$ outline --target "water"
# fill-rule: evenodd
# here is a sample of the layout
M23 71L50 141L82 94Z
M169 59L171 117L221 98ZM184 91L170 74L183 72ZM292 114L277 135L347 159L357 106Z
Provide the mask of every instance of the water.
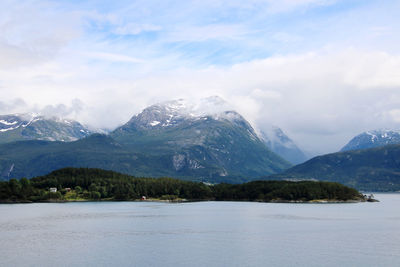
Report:
M124 202L0 205L0 266L7 266L231 266L400 266L400 194L378 194L379 203L335 204L280 204L237 202L206 202L174 204L139 202Z

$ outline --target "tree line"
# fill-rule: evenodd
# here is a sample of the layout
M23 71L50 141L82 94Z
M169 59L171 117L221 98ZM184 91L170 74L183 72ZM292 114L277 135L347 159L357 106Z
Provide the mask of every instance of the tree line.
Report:
M19 180L11 179L0 183L0 202L32 202L56 200L137 200L143 197L170 200L184 199L189 200L213 200L222 201L226 200L247 201L272 201L276 200L299 201L308 201L317 199L342 200L362 199L362 195L357 190L342 185L338 183L306 181L297 182L285 181L257 181L240 184L220 184L212 185L199 182L186 181L170 178L139 178L107 170L86 168L63 168L47 175L29 179L23 178ZM50 188L57 188L56 192L50 192Z

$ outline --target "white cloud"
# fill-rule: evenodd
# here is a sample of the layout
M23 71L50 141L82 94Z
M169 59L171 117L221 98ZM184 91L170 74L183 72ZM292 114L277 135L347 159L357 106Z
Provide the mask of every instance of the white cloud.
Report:
M78 37L81 33L81 29L79 25L80 17L73 13L54 13L50 10L56 6L45 2L34 1L24 2L5 1L1 3L0 7L0 68L5 68L16 67L46 62L53 57L72 40Z
M400 123L400 109L393 109L389 111L388 112L388 113L395 122Z
M277 91L275 91L273 90L256 88L251 93L251 95L253 98L265 100L271 99L275 99L277 100L281 98L283 96Z
M102 60L114 62L118 62L137 63L141 63L145 61L134 57L118 54L113 53L97 52L85 52L87 53L82 53L82 55L88 57L88 58L98 60Z
M273 124L281 127L304 149L322 152L338 151L353 135L368 129L389 127L400 128L397 111L400 104L400 77L400 56L378 51L348 49L342 51L333 49L323 50L298 55L275 56L260 60L255 60L226 67L213 66L204 68L193 69L185 67L139 75L135 74L136 70L147 64L133 58L110 54L93 55L112 62L134 62L137 67L118 68L118 73L114 70L109 74L109 64L89 65L79 59L61 62L54 60L32 66L22 67L17 71L4 69L0 71L1 82L0 92L3 97L3 103L18 97L24 99L28 106L41 110L56 110L96 127L105 128L115 127L125 122L133 115L148 105L160 101L178 98L199 98L218 94L229 102L257 128L262 128L264 124ZM75 99L82 101L82 108L72 109L65 105Z
M135 88L153 88L147 99L152 99L151 95L157 95L156 101L177 97L201 97L218 94L233 104L237 110L260 128L265 124L274 124L282 127L301 145L307 149L322 152L335 151L339 149L354 135L368 129L399 126L397 121L383 116L382 112L400 105L400 80L392 73L400 73L400 58L390 54L374 51L357 51L351 48L342 52L322 51L300 55L292 55L275 57L238 64L229 68L211 68L195 71L188 70L172 71L162 75L155 75L148 79L135 80ZM364 59L360 64L360 58Z
M400 59L398 47L398 21L390 12L396 13L396 5L373 5L364 8L325 12L327 17L306 13L313 8L334 5L336 1L311 0L285 1L260 0L240 1L212 0L188 2L178 4L168 1L135 1L126 5L109 4L114 8L108 8L86 2L83 7L77 4L37 1L26 2L10 1L0 3L0 109L2 113L35 109L69 116L98 127L112 128L126 122L131 116L150 104L160 101L178 98L199 98L218 94L234 105L236 109L258 127L271 123L280 126L303 148L320 152L338 151L353 135L368 129L390 127L399 128L400 84ZM79 98L80 105L74 107L73 100ZM23 99L26 103L14 100Z

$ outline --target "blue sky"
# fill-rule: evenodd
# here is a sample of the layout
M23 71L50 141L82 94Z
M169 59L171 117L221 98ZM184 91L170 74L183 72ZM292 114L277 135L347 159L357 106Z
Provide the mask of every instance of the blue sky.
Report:
M354 1L321 1L315 0L259 1L115 1L87 1L44 3L44 7L47 11L43 19L49 23L58 12L68 20L77 20L74 30L79 31L79 37L72 40L69 44L70 48L88 49L94 46L99 51L145 60L157 59L166 57L167 68L174 63L167 59L171 57L183 64L192 67L203 67L209 65L229 65L246 61L268 57L278 54L299 53L317 49L326 46L343 46L354 45L366 47L377 46L389 49L392 42L381 39L387 39L387 35L398 22L395 15L400 5L394 1L370 1L366 0Z
M132 1L119 1L117 5L111 5L106 1L89 2L83 5L79 2L68 7L69 12L86 13L82 15L84 36L82 41L93 42L102 42L105 50L113 50L118 45L117 52L141 59L148 59L173 55L190 66L227 65L268 57L278 54L300 53L330 45L342 46L355 45L367 48L371 46L375 47L390 48L390 41L385 44L387 36L383 36L393 29L389 27L398 24L397 13L400 4L393 1L370 1L366 0L356 1L324 1L301 0L297 1L139 1L132 4Z
M112 128L123 123L146 106L155 102L177 98L197 98L218 94L231 103L260 130L267 124L279 125L304 149L319 153L336 151L358 132L376 128L400 128L400 20L398 15L400 1L344 0L259 0L237 1L220 0L186 1L55 1L33 0L27 1L5 0L0 3L0 92L3 96L0 102L0 113L51 110L55 114L71 117L95 126Z

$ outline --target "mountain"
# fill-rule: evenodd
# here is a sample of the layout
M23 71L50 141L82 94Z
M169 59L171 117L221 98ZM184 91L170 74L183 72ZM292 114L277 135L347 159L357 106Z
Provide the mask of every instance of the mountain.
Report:
M167 169L163 164L164 159L155 157L150 158L127 150L108 136L99 134L94 134L90 136L73 142L48 141L36 140L12 142L0 145L0 173L2 179L40 176L57 169L69 166L72 167L85 167L102 168L140 176L148 176L147 173L151 172L160 177L168 173L156 171Z
M400 131L391 130L385 129L381 129L379 130L375 130L369 131L362 133L351 139L349 143L344 146L341 150L342 152L345 151L353 150L370 148L383 146L391 144L400 144Z
M266 173L277 173L290 166L290 164L268 149L264 143L257 135L251 125L239 114L231 109L225 101L218 97L209 97L195 103L182 99L160 103L146 108L140 113L134 116L124 125L117 129L109 135L120 143L136 151L150 155L162 155L168 158L172 164L177 176L183 176L200 177L220 180L222 176L255 178Z
M306 161L307 157L288 136L279 128L275 126L272 126L267 128L265 127L260 133L261 138L267 146L269 148L274 152L289 162L294 164L298 164Z
M28 140L65 141L74 141L90 135L91 131L76 121L57 118L48 118L32 113L28 114L0 115L0 143L5 143L17 141Z
M337 182L366 191L400 191L400 145L388 145L381 147L335 153L316 157L309 160L302 164L297 165L289 169L278 175L272 175L267 179L312 179Z
M40 176L62 167L86 167L106 169L137 176L156 177L168 176L191 180L213 182L226 182L235 183L248 181L261 176L279 172L291 166L289 163L268 149L245 119L235 111L229 110L222 99L214 97L205 99L194 104L184 100L169 101L151 106L134 116L131 120L108 135L95 134L73 142L52 142L39 140L14 142L0 145L0 173L3 179Z

